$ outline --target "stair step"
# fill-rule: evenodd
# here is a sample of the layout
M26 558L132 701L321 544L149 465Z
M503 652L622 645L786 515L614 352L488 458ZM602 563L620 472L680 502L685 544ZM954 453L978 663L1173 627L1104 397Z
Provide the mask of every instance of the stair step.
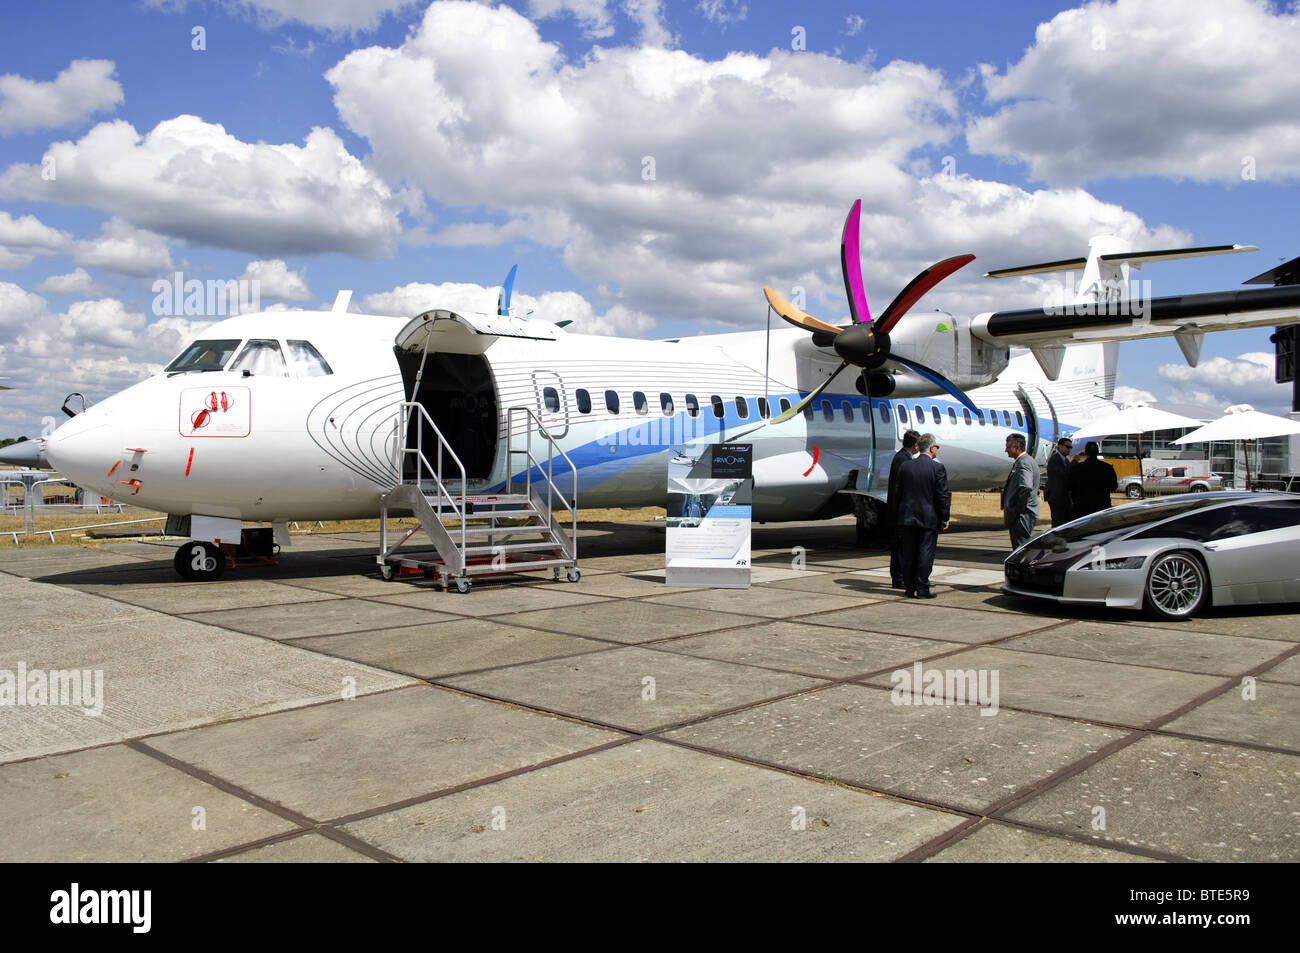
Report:
M466 559L480 556L492 556L502 553L508 558L510 553L545 550L564 550L564 545L551 539L550 541L515 544L503 544L496 546L467 546L464 552Z
M519 526L504 527L470 526L465 528L465 537L472 538L493 536L546 534L549 528L544 525L523 525ZM448 532L454 539L459 537L460 533L459 527L446 527Z

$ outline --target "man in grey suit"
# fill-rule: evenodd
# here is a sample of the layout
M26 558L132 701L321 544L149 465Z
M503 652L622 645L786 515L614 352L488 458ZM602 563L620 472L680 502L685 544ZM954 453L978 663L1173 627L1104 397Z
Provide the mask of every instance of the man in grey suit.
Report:
M945 467L934 459L938 448L933 434L922 434L917 443L919 454L901 465L898 480L900 498L897 519L901 540L901 561L906 597L928 599L936 597L930 589L930 577L934 560L938 532L948 529L950 512L950 496Z
M1054 528L1073 519L1069 481L1069 458L1072 448L1072 440L1066 436L1058 440L1055 450L1050 454L1047 466L1047 487L1045 493L1051 512L1051 524Z
M1027 453L1025 435L1014 433L1007 437L1005 447L1007 455L1014 461L1003 490L1001 501L1005 525L1009 531L1013 551L1019 548L1031 538L1038 513L1039 469L1036 461Z

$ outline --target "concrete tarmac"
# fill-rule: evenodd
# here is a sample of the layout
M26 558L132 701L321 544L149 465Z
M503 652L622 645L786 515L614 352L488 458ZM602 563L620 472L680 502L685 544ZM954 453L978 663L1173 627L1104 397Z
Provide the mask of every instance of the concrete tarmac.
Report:
M581 531L577 585L538 574L477 581L469 594L446 592L415 575L383 582L374 565L378 534L297 536L277 568L239 568L212 584L181 582L170 566L176 542L115 543L96 548L50 547L0 554L0 587L7 623L0 637L0 853L1 861L861 861L1298 861L1300 844L1300 606L1212 610L1187 623L1155 623L1130 613L1069 609L999 593L1006 533L958 526L940 539L933 601L909 600L889 586L887 553L854 549L849 521L755 526L753 586L745 591L664 587L664 524L589 525ZM938 697L893 690L916 673L972 672L969 696L951 678Z

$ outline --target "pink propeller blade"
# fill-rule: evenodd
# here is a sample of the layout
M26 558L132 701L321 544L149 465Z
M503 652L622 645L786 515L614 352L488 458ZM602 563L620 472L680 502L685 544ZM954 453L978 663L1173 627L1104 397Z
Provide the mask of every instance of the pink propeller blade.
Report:
M855 201L846 219L842 233L841 250L842 272L853 323L871 322L871 318L865 294L861 271L859 233L859 224L861 199Z
M879 332L889 333L901 317L922 297L932 288L952 273L974 260L974 254L967 254L946 259L931 266L917 275L897 296L884 311L875 328Z

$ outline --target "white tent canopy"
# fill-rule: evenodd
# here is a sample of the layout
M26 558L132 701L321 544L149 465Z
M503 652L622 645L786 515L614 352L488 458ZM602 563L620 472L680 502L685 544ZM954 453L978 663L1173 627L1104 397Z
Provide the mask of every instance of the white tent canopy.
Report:
M1204 421L1161 410L1139 401L1127 403L1119 411L1089 422L1071 435L1076 440L1124 434L1138 434L1151 431L1199 427Z
M1300 422L1286 418L1255 411L1251 405L1241 404L1227 408L1225 415L1173 441L1178 444L1184 444L1220 441L1246 440L1293 434L1300 434Z

